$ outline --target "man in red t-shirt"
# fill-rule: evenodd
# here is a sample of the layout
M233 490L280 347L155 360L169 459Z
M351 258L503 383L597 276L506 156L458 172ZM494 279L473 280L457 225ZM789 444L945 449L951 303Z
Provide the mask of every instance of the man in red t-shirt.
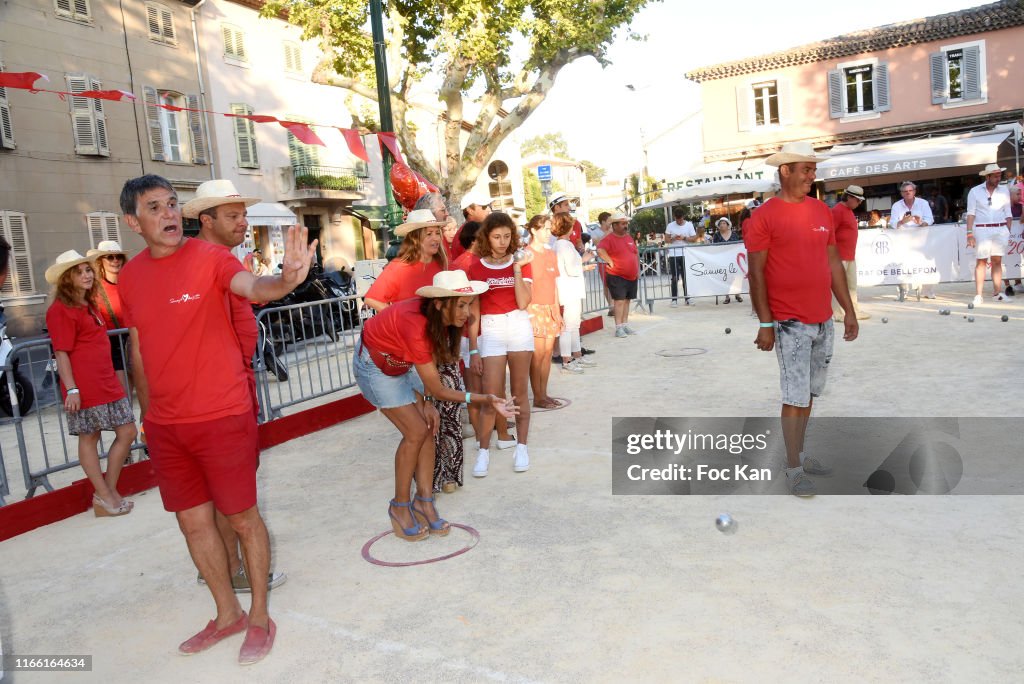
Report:
M859 320L869 319L870 315L860 310L857 295L857 281L856 252L858 233L858 221L855 212L864 200L863 188L856 185L849 185L845 190L841 201L832 207L833 222L835 227L836 247L844 269L851 299ZM837 300L833 298L833 321L843 322L843 311Z
M637 245L628 232L629 217L617 212L609 220L613 232L603 237L598 246L598 253L601 259L606 262L606 284L613 300L613 307L616 326L615 335L619 339L636 333L628 324L630 301L636 298L639 273L639 259Z
M450 246L450 263L463 254L466 250L462 245L460 240L463 227L470 221L482 224L485 218L492 212L490 199L472 190L464 196L460 204L463 215L464 221L459 227Z
M744 224L744 241L748 252L751 301L761 324L754 344L763 351L776 350L781 372L783 433L787 454L786 477L790 492L798 496L812 496L815 491L814 483L804 475L828 475L832 470L817 459L803 454L804 437L814 398L823 391L833 344L833 329L830 291L838 299L845 313L844 339L851 342L858 336L858 325L837 248L831 213L825 203L807 196L815 181L818 158L809 143L798 142L784 144L782 151L767 158L764 163L779 167L781 193L758 208Z
M173 186L161 176L148 175L126 181L119 201L128 225L145 240L147 247L121 270L120 280L126 325L130 331L134 382L145 424L150 454L165 509L174 512L196 566L214 597L218 615L206 627L178 647L187 656L207 649L227 637L246 632L239 656L240 664L255 663L271 651L277 630L267 611L267 586L262 582L252 582L252 604L247 616L233 593L226 551L214 520L214 508L225 515L241 541L248 577L268 577L270 565L270 538L256 505L256 422L239 343L230 318L227 298L231 292L250 301L269 301L283 297L306 278L317 242L307 245L307 230L299 225L288 230L281 276L256 278L228 251L203 241L184 239L181 214Z
M182 217L200 220L199 239L219 246L229 251L243 242L248 228L246 208L260 201L256 198L241 198L230 180L212 180L201 184L196 192L196 197L182 207ZM254 415L258 415L259 408L256 392L255 372L252 364L258 341L258 329L251 302L232 293L228 297L231 320L240 349L253 404ZM252 589L241 558L238 537L225 516L215 509L215 520L228 554L232 586L236 593L247 593ZM285 573L272 573L268 579L269 590L286 581ZM199 583L205 583L200 574Z

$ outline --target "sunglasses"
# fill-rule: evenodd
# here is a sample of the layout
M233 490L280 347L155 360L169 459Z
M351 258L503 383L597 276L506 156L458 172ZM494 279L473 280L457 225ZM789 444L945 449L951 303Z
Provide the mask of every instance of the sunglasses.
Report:
M120 261L126 258L122 255L106 255L101 258L110 261Z

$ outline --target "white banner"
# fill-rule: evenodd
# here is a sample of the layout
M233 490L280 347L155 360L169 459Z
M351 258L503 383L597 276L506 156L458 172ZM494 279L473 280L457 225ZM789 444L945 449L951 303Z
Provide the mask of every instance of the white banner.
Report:
M856 255L858 286L907 283L920 284L957 281L962 279L959 255L958 234L962 237L965 231L957 226L946 224L921 228L907 229L867 229L859 231Z
M694 297L737 294L749 292L747 277L747 254L742 242L685 247L685 268L686 290L689 296Z

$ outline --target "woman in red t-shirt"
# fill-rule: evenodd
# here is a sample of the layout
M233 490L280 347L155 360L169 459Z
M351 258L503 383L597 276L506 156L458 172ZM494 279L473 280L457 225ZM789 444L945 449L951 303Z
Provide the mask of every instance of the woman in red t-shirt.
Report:
M101 241L96 249L89 250L85 255L93 260L93 269L99 286L96 290L97 297L94 304L105 324L107 331L125 328L123 319L122 306L118 286L119 273L127 260L127 254L116 241ZM112 362L116 374L121 384L127 388L126 367L128 336L126 334L119 336L109 336Z
M536 215L529 221L527 228L531 236L529 245L532 255L531 269L533 278L531 300L528 308L534 335L534 352L531 362L530 379L534 397L533 406L542 409L560 408L560 402L548 396L547 390L554 344L561 332L563 325L558 294L556 288L556 280L559 274L557 255L552 247L551 217L546 215Z
M94 304L99 286L89 259L72 250L60 255L45 274L46 280L54 286L52 302L45 315L61 381L69 434L78 436L78 458L94 490L93 505L95 516L118 516L131 512L133 504L121 497L116 488L120 472L137 434L131 405L114 371L110 356L110 347L103 320ZM100 467L97 445L102 430L114 431L115 438L109 449L105 478Z
M417 289L430 284L435 274L447 268L445 252L442 248L442 232L445 222L437 220L429 209L421 209L410 212L406 221L395 229L395 236L403 239L397 256L385 267L364 296L365 304L378 312L390 305L414 296Z
M496 212L487 216L477 234L476 249L481 258L472 264L468 273L469 278L486 282L490 288L479 299L474 308L469 337L472 371L483 374L483 391L493 394L503 393L506 366L509 371L512 396L524 400L527 396L533 344L533 330L526 310L531 300L531 250L520 250L517 227L507 214ZM490 436L495 424L495 412L484 406L480 419L479 448L473 476L484 477L488 473ZM525 472L529 467L527 444L530 416L529 406L525 401L516 422L517 443L513 463L514 472Z
M432 493L435 447L433 436L438 431L440 419L437 409L425 399L482 405L511 417L515 414L515 404L495 396L458 391L444 386L438 371L439 365L457 363L461 333L477 296L487 290L486 283L469 281L463 271L447 271L436 274L431 285L416 290L418 297L400 302L366 321L353 363L356 381L365 398L377 407L403 434L395 455L395 494L389 505L389 516L396 536L409 541L419 541L429 534L446 535L451 526L437 514ZM415 502L408 500L413 478L416 482Z

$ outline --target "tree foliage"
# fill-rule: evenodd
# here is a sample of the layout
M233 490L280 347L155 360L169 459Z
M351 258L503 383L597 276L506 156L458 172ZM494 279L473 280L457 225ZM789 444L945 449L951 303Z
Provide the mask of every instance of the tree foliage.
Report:
M532 217L538 214L546 213L546 202L543 193L542 186L535 172L531 169L523 169L523 176L526 214L528 218Z
M527 156L538 154L551 155L566 159L572 159L568 149L568 145L561 132L556 132L536 136L529 138L521 144L521 155Z
M588 160L581 160L580 164L583 168L586 178L587 183L600 183L606 174L606 170L603 168Z
M653 0L391 0L386 3L386 50L392 106L396 132L410 163L457 202L471 187L500 144L536 110L553 86L562 67L587 55L607 65L606 51L621 28L627 27L638 11ZM364 0L269 0L261 9L264 16L286 15L289 21L303 28L303 38L319 41L323 57L312 73L313 82L345 88L356 97L377 101L371 36L365 31L368 21L368 3ZM445 110L442 173L438 173L418 147L407 122L414 85L430 78L439 82L438 98ZM345 100L359 126L357 98ZM464 113L467 102L472 103L472 118ZM472 128L466 137L461 133L464 122Z

